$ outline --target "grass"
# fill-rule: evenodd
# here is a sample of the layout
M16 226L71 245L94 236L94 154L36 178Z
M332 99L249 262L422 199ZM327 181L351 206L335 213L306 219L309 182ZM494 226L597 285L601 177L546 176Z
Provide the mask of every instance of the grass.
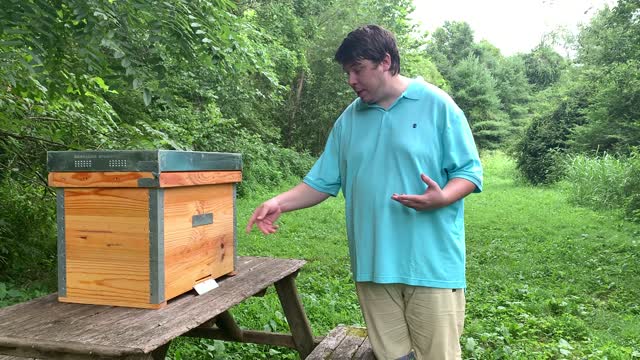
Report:
M561 185L569 189L569 199L572 203L597 209L610 209L619 211L621 216L633 221L640 223L640 154L636 151L629 155L623 156L613 156L607 153L597 156L589 156L582 154L567 155L563 158L565 175Z
M468 265L467 322L462 344L466 347L466 358L491 359L579 359L588 358L629 359L640 356L640 271L639 266L640 227L623 221L614 212L594 211L569 205L566 194L559 188L533 188L514 182L513 163L499 153L484 159L486 185L484 194L470 197L467 203L467 243Z
M596 211L571 205L566 187L531 187L518 182L513 161L500 153L484 154L485 184L484 193L471 195L466 202L467 260L467 316L462 342L465 359L640 359L640 226L623 220L611 210ZM308 262L297 277L298 288L315 336L325 335L338 324L363 325L349 269L342 198L332 198L315 207L282 215L278 234L264 236L255 231L247 235L242 231L253 209L266 199L287 188L238 200L239 254L304 259ZM172 360L191 359L297 359L297 353L289 349L197 339L178 338L172 345L169 355ZM288 328L274 289L269 289L265 297L250 299L231 310L241 327L263 330L285 332ZM29 291L15 290L12 284L0 285L0 306L20 300Z
M624 208L624 201L626 197L625 188L629 179L632 170L629 159L613 156L606 153L599 157L591 157L581 154L566 156L565 160L566 164L563 168L566 168L565 185L572 187L569 198L574 203L597 208L606 208L611 209Z

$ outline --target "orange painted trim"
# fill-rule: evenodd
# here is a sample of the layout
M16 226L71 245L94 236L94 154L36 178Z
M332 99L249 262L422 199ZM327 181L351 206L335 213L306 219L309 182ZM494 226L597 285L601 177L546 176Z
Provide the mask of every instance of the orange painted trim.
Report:
M160 174L160 187L164 188L167 187L189 186L200 185L207 185L231 183L237 183L242 181L242 171L203 171L201 172L166 172Z
M153 180L154 176L152 172L52 172L48 174L48 186L65 188L72 187L139 187L139 179L148 179Z

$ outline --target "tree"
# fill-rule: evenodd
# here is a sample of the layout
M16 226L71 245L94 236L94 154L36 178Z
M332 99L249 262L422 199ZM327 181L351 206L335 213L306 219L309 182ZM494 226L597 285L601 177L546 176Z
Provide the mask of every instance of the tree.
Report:
M479 62L483 64L488 69L494 74L499 65L499 62L504 58L501 53L499 49L492 44L486 40L482 40L478 43L474 44L473 55L478 58Z
M606 8L596 15L589 25L583 29L579 35L579 46L577 62L581 65L583 74L582 81L595 90L586 113L589 122L575 130L575 141L576 149L583 150L629 153L634 147L640 146L640 110L637 105L640 101L640 24L638 20L640 5L637 1L621 0L615 8L611 9Z
M446 80L450 78L453 67L473 54L475 48L473 31L468 23L464 22L449 21L445 21L444 25L435 30L431 37L425 50L427 54L434 62Z
M477 144L480 149L493 149L498 148L508 134L508 124L506 115L500 108L500 102L496 89L496 83L490 72L476 57L471 56L456 65L453 69L450 81L454 100L465 113L469 122Z
M430 60L420 48L416 47L411 47L407 50L401 51L402 70L402 74L408 77L415 78L420 77L426 81L439 87L446 91L450 90L447 82L438 70L437 66Z
M509 125L509 134L508 139L513 140L522 135L521 133L529 117L529 103L531 99L531 87L526 76L526 68L524 62L519 56L503 57L499 49L494 46L485 39L475 45L474 53L480 63L484 65L490 72L495 81L495 86L500 105L500 109L504 112L508 119Z
M0 92L0 146L5 154L1 165L42 173L44 152L48 149L107 148L125 143L140 146L146 128L134 120L121 122L109 100L134 94L142 104L151 105L153 98L163 97L167 98L163 81L172 63L202 60L234 45L223 34L230 31L232 3L226 0L198 3L179 0L157 4L96 0L84 2L67 1L5 2L0 17L0 42L0 86L7 91Z
M521 131L524 127L529 119L531 96L531 87L527 80L525 64L520 57L516 56L506 57L498 60L492 73L496 83L496 90L501 106L501 110L504 111L510 122L510 138L522 136Z
M542 90L552 85L558 81L562 72L567 66L566 61L551 47L543 43L541 43L529 53L522 55L522 57L525 63L526 73L529 83L533 85L537 90Z

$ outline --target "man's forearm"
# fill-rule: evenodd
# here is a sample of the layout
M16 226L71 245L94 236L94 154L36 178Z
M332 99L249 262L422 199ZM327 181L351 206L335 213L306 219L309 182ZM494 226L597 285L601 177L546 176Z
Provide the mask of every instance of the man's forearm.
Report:
M290 190L279 195L274 198L278 203L282 212L292 211L313 206L327 199L330 195L316 190L304 183L301 183Z
M472 192L476 189L476 185L470 181L462 178L452 178L446 185L443 189L444 194L446 201L445 207L463 198Z

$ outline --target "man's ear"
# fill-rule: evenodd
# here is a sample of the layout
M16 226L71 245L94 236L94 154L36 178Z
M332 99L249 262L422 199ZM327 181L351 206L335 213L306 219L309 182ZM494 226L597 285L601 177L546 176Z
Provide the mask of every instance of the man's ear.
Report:
M383 68L383 71L389 71L389 70L391 66L391 58L389 54L387 53L386 53L380 64Z

